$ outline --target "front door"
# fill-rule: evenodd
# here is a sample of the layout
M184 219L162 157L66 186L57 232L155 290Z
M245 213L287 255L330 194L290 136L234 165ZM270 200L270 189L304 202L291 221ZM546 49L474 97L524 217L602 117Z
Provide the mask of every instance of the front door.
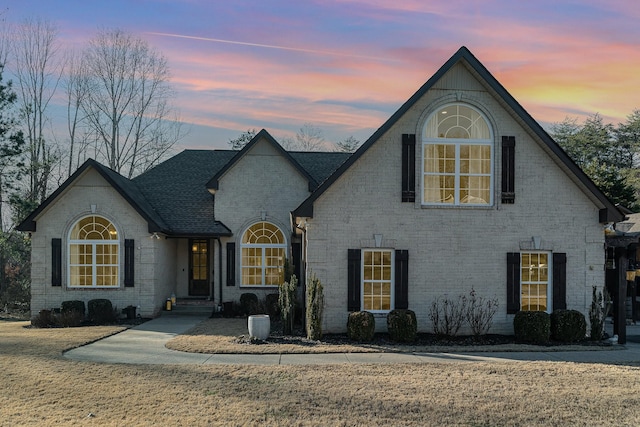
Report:
M209 241L205 239L192 239L189 246L190 254L190 264L189 269L190 273L189 282L189 296L210 296L209 279Z

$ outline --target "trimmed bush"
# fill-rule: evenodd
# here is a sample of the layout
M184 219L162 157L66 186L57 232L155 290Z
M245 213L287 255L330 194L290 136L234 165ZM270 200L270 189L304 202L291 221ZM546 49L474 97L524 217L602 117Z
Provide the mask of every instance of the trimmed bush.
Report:
M590 329L590 338L594 341L598 341L604 338L605 332L605 325L604 321L608 314L607 301L609 298L605 287L602 292L597 290L596 286L592 286L592 303L589 311Z
M357 312L351 312L349 315L347 325L347 334L349 339L360 342L368 342L373 339L375 331L375 319L372 313L365 311L359 311Z
M517 341L536 344L544 344L549 342L551 331L551 325L550 316L548 313L540 311L520 311L515 315L514 322L514 332Z
M290 276L289 280L282 283L279 287L279 296L278 303L282 319L283 329L283 333L286 335L292 335L295 320L296 298L296 293L298 280L295 274ZM285 267L289 264L285 259ZM288 266L285 270L285 275L287 270Z
M88 315L89 321L95 324L108 324L115 323L117 319L117 315L114 310L111 301L107 299L94 299L88 301L87 305L88 309Z
M412 342L416 340L417 334L417 322L415 312L411 310L403 309L395 309L388 313L387 318L387 326L390 339L397 342Z
M84 301L78 300L71 300L69 301L63 301L61 304L61 314L72 312L79 313L84 317L85 313L85 306Z
M259 308L260 307L258 298L256 294L252 293L244 293L240 295L240 303L241 309L244 315L249 315L258 314Z
M550 319L551 323L551 335L554 340L562 342L575 342L583 340L586 335L586 320L583 314L576 310L555 310L551 315Z
M265 296L265 304L264 302L266 312L270 317L272 319L278 319L280 316L279 303L278 305L279 293L272 293Z
M318 340L322 338L322 321L324 306L324 300L323 287L321 281L313 274L309 281L306 291L306 322L307 338L313 340Z

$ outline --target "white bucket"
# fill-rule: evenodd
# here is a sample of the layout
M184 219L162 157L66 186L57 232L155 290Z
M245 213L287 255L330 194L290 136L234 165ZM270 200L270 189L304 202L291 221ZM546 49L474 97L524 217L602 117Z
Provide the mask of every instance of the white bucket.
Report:
M270 320L269 315L252 315L248 317L248 326L249 336L262 340L266 340L269 336L270 332Z

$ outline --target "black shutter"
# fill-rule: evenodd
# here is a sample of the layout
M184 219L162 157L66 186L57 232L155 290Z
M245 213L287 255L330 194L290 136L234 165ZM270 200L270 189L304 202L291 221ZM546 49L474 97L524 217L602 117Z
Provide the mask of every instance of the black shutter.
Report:
M291 247L292 253L292 261L294 269L294 273L298 280L298 286L302 286L303 282L302 271L302 247L301 243L292 243Z
M228 242L226 246L227 248L226 260L227 264L226 266L227 276L227 286L235 286L235 242Z
M566 253L553 253L553 310L562 309L566 309Z
M402 202L415 202L415 156L416 134L402 134Z
M408 309L408 303L408 250L395 250L395 308L398 309Z
M124 287L134 287L134 239L125 239L124 252Z
M348 249L348 311L360 311L361 309L361 249Z
M62 240L59 238L54 238L51 240L52 256L51 285L54 286L62 286Z
M513 204L515 201L515 136L502 136L502 203L507 204Z
M516 314L520 309L520 253L507 253L507 314Z

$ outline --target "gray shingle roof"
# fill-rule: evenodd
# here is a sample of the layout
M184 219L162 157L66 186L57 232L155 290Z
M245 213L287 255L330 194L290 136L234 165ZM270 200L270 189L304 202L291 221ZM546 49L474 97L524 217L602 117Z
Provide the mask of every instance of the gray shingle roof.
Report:
M132 180L139 191L166 223L171 235L189 236L204 235L231 235L230 230L219 221L213 221L213 199L207 188L207 182L225 167L239 152L227 150L186 150ZM323 181L349 157L350 153L292 152L291 156L311 177L319 183Z
M214 221L212 196L205 187L208 180L232 158L236 152L224 150L219 151L209 150L185 150L132 180L142 194L169 226L169 233L173 235L231 235L230 230L219 221Z

